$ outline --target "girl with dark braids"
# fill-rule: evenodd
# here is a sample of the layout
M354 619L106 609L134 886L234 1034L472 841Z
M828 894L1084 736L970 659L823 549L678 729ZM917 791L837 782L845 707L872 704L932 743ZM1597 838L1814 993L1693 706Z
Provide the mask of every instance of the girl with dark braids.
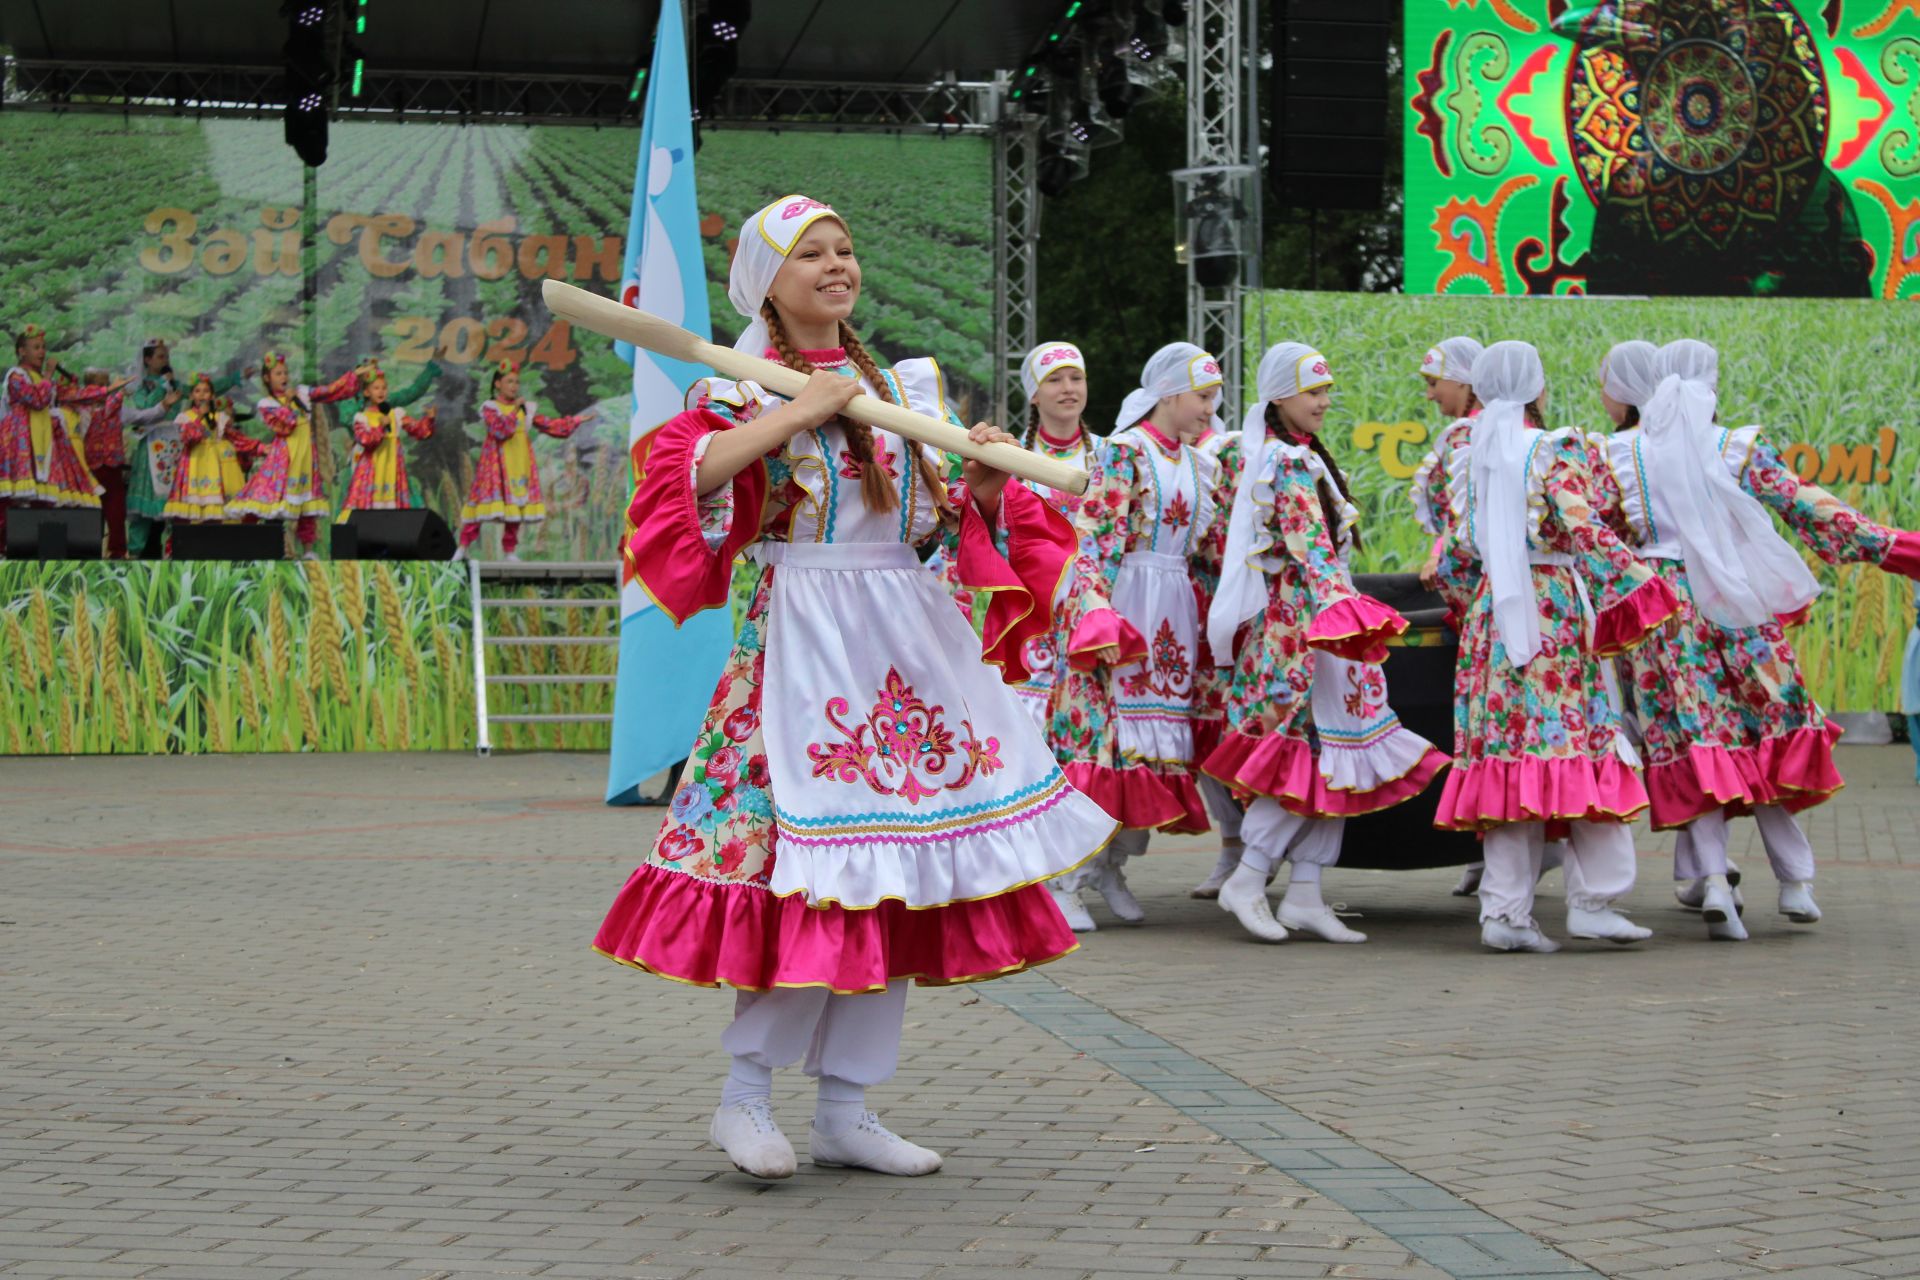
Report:
M1398 613L1354 589L1346 557L1360 545L1358 517L1345 476L1322 437L1333 378L1324 355L1302 343L1281 343L1267 350L1256 373L1256 397L1243 416L1240 448L1243 465L1232 505L1220 584L1206 622L1214 663L1230 669L1226 734L1202 767L1249 802L1242 828L1245 855L1219 891L1218 903L1261 941L1283 941L1291 928L1342 944L1365 942L1324 903L1319 886L1323 869L1337 864L1345 818L1389 807L1419 795L1447 762L1447 756L1402 725L1388 704L1383 662L1387 640L1407 630ZM1290 879L1276 919L1265 890L1283 858L1290 864Z
M1008 475L969 461L951 486L935 451L840 416L857 393L908 404L902 380L878 366L848 323L862 280L847 223L827 206L796 194L749 218L730 272L729 298L750 324L736 346L809 373L801 393L786 401L751 383L702 382L691 408L657 432L630 510L629 570L672 618L729 604L732 562L744 550L765 567L652 852L619 893L593 945L613 960L681 982L736 989L735 1017L721 1041L732 1062L708 1135L744 1173L774 1180L795 1172L795 1155L770 1110L772 1070L802 1060L819 1085L809 1153L813 1163L916 1176L938 1170L941 1156L890 1133L864 1104L864 1089L888 1080L897 1066L907 983L952 984L1012 974L1071 952L1075 941L1041 883L1092 857L1110 837L1114 821L1071 786L1006 682L1022 679L1021 651L1040 628L1074 550L1071 525ZM989 596L983 645L914 552L946 524L956 525L960 577ZM975 442L1012 441L1008 433L981 423L968 433Z

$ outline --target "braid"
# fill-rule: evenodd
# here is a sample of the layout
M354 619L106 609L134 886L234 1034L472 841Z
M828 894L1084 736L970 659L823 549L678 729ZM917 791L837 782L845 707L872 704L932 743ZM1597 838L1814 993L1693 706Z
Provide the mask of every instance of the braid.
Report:
M842 417L839 421L847 439L849 455L860 465L863 499L870 510L889 511L897 508L897 499L883 470L875 464L871 428ZM768 330L770 340L785 366L802 372L813 373L816 367L793 345L770 299L762 303L761 314ZM857 357L849 347L848 355L864 374L872 371L872 360L862 349ZM875 372L871 372L869 381L878 396L890 401L891 397ZM843 338L849 331L843 321L841 327Z
M870 510L885 511L897 510L898 500L883 469L872 463L872 430L864 424L847 423L847 433L855 458L860 459L864 447L863 496ZM943 522L950 522L954 516L944 481L935 464L917 442L906 439L903 444L933 503L937 517ZM839 327L840 340L849 357L881 399L893 403L893 397L875 361L848 323L841 320ZM865 440L863 444L854 443L855 431Z
M1306 443L1320 458L1333 482L1332 490L1325 480L1316 478L1318 496L1329 539L1337 544L1340 536L1339 506L1334 493L1351 504L1351 492L1346 477L1318 434L1306 436ZM1268 402L1265 413L1265 422L1270 433L1284 436L1285 428L1276 402ZM1357 525L1348 535L1352 547L1358 549L1363 545ZM1242 465L1253 465L1253 459L1243 459Z
M1030 402L1022 442L1023 447L1032 448L1036 440L1038 432L1040 417L1037 405Z

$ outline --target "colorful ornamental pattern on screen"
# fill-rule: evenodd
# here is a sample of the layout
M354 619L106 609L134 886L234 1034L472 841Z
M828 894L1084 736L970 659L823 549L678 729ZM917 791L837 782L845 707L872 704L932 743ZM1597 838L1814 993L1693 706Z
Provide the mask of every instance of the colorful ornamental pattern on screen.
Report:
M1671 294L1908 298L1920 291L1920 99L1920 5L1908 0L1474 0L1407 5L1406 204L1407 286L1409 292Z

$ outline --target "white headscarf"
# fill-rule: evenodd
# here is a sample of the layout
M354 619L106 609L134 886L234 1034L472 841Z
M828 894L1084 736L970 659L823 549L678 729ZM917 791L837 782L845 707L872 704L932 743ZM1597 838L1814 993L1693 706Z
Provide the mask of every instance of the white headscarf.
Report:
M1659 368L1664 376L1650 402L1643 409L1643 438L1649 481L1657 488L1660 521L1670 527L1678 542L1696 604L1707 618L1726 627L1753 627L1798 610L1813 600L1820 588L1800 556L1779 536L1765 507L1739 486L1722 460L1715 418L1717 407L1717 352L1705 343L1683 339L1659 350Z
M1218 362L1212 354L1189 342L1176 342L1160 348L1146 363L1141 374L1140 387L1126 395L1115 423L1116 430L1130 427L1147 417L1160 400L1190 391L1196 391L1220 385L1223 380Z
M1058 341L1040 343L1026 354L1021 367L1021 382L1025 398L1031 403L1041 382L1053 373L1065 368L1077 368L1085 375L1086 367L1083 355L1075 344Z
M1475 363L1484 349L1483 345L1471 337L1458 336L1445 339L1427 351L1421 366L1420 374L1467 385L1472 383Z
M1652 398L1661 378L1659 367L1659 349L1649 342L1634 340L1617 344L1610 349L1602 363L1602 383L1606 394L1614 400L1643 410Z
M748 218L741 228L729 275L728 297L738 314L750 321L734 345L735 349L759 357L770 345L769 333L759 311L781 267L808 226L822 218L830 217L846 223L831 207L797 194L780 197Z
M1525 411L1545 390L1545 376L1537 350L1525 342L1503 341L1486 348L1476 362L1473 387L1484 408L1472 432L1469 461L1473 495L1474 538L1491 590L1495 631L1514 667L1524 667L1538 653L1541 644L1528 547L1528 455L1533 442Z
M1266 406L1273 402L1330 384L1333 380L1325 357L1314 348L1295 341L1274 345L1263 355L1256 373L1255 400L1246 406L1241 423L1241 471L1230 517L1219 586L1209 610L1205 626L1214 664L1227 667L1234 663L1233 640L1240 624L1258 613L1267 604L1266 572L1251 562L1257 515L1251 493L1258 473L1264 471L1265 453L1269 443L1265 427Z

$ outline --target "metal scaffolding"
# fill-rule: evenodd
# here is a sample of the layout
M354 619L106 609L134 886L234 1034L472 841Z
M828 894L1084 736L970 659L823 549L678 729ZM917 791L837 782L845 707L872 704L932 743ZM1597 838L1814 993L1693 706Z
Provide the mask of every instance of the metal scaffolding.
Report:
M1258 0L1196 0L1190 7L1185 39L1187 70L1187 166L1231 171L1223 184L1241 222L1241 271L1239 280L1227 286L1207 287L1196 278L1194 255L1188 254L1187 319L1190 338L1215 354L1222 362L1229 407L1236 403L1241 390L1243 309L1247 294L1260 286L1261 221L1256 89L1258 65Z
M1011 424L1014 391L1019 386L1021 365L1026 352L1037 343L1037 253L1042 199L1038 188L1039 116L1012 113L1003 119L995 135L994 171L995 205L994 251L995 303L994 319L996 384L994 388L993 421Z

